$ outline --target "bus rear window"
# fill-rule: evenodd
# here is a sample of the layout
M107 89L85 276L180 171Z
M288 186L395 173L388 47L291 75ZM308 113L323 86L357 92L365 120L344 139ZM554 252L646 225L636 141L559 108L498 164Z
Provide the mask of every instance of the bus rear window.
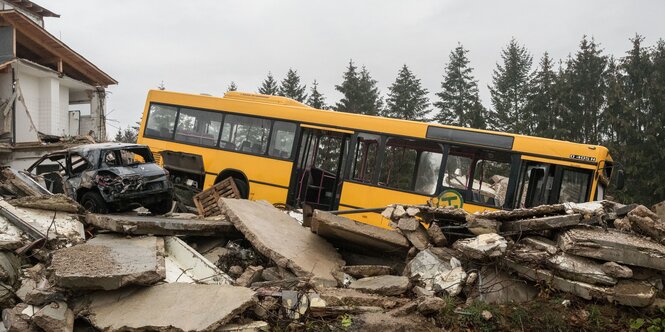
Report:
M147 123L145 130L144 136L169 139L173 138L175 124L177 113L177 108L170 106L152 104L150 107Z

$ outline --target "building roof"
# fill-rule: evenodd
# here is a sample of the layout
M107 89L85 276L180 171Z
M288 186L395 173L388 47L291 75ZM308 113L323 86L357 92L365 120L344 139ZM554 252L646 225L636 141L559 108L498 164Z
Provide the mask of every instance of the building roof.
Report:
M23 14L15 10L5 10L0 12L0 23L8 24L14 27L16 31L16 56L26 58L40 64L53 66L59 72L73 78L95 86L104 86L113 85L118 83L117 81L96 66L91 62L76 52L36 23Z
M25 0L3 0L14 6L19 7L36 15L43 17L60 17L60 15L56 14L45 8L31 1Z

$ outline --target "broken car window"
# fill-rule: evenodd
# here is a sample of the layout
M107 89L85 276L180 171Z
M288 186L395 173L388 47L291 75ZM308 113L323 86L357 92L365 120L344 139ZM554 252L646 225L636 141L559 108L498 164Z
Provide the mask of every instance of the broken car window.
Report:
M76 153L72 153L70 156L71 166L71 171L73 175L78 175L89 168L90 164L87 159L83 157Z
M116 156L116 151L112 150L113 151L108 151L104 153L104 157L103 159L105 164L108 166L112 167L116 166L120 166L121 164L119 160Z
M277 121L274 124L270 144L269 155L275 157L287 159L291 158L292 152L296 129L296 124L287 122Z
M271 120L235 115L226 115L224 122L220 143L220 147L231 150L251 153L262 154L266 152L271 123Z
M128 166L145 163L154 162L153 156L148 148L140 147L133 148L129 148L109 150L103 153L103 159L104 163L110 167L119 166Z
M173 135L177 113L177 108L170 106L151 104L149 112L148 119L145 130L144 136L149 137L153 137L171 139Z
M216 112L204 111L191 109L181 108L178 118L178 122L175 134L175 140L182 142L200 145L211 146L215 146L219 135L223 114Z

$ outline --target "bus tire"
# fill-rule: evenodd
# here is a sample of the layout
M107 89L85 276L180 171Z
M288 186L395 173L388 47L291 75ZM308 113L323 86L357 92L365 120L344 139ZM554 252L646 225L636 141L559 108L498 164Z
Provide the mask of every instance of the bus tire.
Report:
M234 177L233 179L238 190L241 198L243 199L247 199L249 194L249 186L244 180L240 179Z

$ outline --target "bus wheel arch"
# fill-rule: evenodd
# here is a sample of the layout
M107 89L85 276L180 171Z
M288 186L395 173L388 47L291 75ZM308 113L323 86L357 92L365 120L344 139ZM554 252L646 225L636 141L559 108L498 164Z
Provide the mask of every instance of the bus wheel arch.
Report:
M226 169L219 173L215 180L215 184L229 177L233 178L237 188L240 193L241 198L247 199L249 195L249 182L246 176L242 171L235 169Z

